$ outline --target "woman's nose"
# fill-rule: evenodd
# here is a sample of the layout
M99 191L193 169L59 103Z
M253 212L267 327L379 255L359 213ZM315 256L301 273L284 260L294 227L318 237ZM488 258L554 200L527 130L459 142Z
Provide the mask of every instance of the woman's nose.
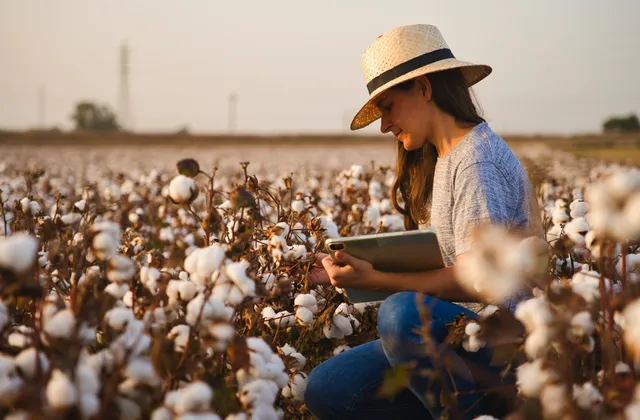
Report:
M390 129L392 125L388 118L387 118L384 116L382 116L381 119L381 127L380 129L383 134L386 134Z

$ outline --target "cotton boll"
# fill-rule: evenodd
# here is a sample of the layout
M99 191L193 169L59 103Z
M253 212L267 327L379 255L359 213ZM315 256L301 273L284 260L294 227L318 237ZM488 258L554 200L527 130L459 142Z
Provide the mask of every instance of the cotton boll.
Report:
M32 336L34 332L32 328L24 327L20 326L18 330L13 332L9 335L7 339L10 346L18 348L24 348L32 344Z
M397 231L405 231L404 223L404 219L401 215L395 214L388 214L383 216L379 219L382 223L382 226L392 232Z
M589 207L588 203L581 199L575 199L570 205L570 215L572 219L580 218L584 217Z
M180 300L187 302L191 301L195 296L197 292L197 288L195 284L190 281L176 280L170 280L167 286L166 293L169 299L169 305L174 305Z
M132 308L133 306L133 292L130 290L128 290L122 298L122 300L124 303L128 308Z
M283 257L284 257L285 261L294 261L302 258L306 255L307 251L305 246L304 245L300 245L296 244L298 245L293 245L289 247L289 250L285 253Z
M80 394L79 408L83 418L90 418L98 414L100 409L100 401L97 395L86 393Z
M104 320L108 326L116 331L121 331L125 329L134 319L133 315L130 309L121 307L116 307L111 309L105 313Z
M305 204L303 200L295 200L291 202L291 207L293 211L299 213L303 211L305 207Z
M279 390L277 385L273 381L262 379L256 379L243 386L239 396L241 403L248 405L258 405L262 404L269 405L273 405Z
M591 335L595 330L595 326L590 313L586 311L582 311L573 316L570 322L570 332L575 336L579 337L587 335Z
M179 175L172 179L169 185L169 196L176 204L188 204L196 198L198 191L198 189L194 179L181 175Z
M239 288L244 295L253 296L255 291L255 282L248 276L247 276L246 272L249 267L249 262L246 260L241 260L241 261L232 263L226 265L225 270L226 275L229 279L233 281L235 285Z
M100 380L94 369L87 364L79 364L76 369L76 374L75 378L77 382L77 388L81 394L80 397L81 399L86 396L96 396L101 388ZM92 405L94 401L88 399L84 403L88 404L86 408L90 411L93 408ZM84 404L81 400L81 405Z
M574 219L566 225L564 230L567 235L578 247L582 247L586 245L585 237L584 235L591 229L587 223L584 218L580 217Z
M628 228L628 236L632 238L640 236L640 217L638 216L640 213L640 192L636 192L632 197L628 199L623 214L625 224Z
M99 232L93 239L92 244L93 252L97 258L103 260L114 256L117 250L118 245L117 238L113 234L106 232Z
M319 219L321 224L321 228L325 230L325 234L327 238L339 238L340 236L338 228L336 224L331 220L330 220L324 216L320 216Z
M186 346L189 339L190 329L188 325L181 324L173 327L168 334L167 338L174 341L174 351L179 352L183 352Z
M589 303L595 303L600 297L600 274L595 271L586 271L582 270L576 273L572 278L570 283L573 292L581 296ZM605 287L607 291L611 289L611 283L609 279L605 279Z
M158 291L158 286L157 282L161 275L160 271L156 268L143 266L140 270L140 280L151 293L155 295Z
M332 321L344 334L346 336L353 334L353 329L352 325L347 318L343 316L338 314L333 316Z
M180 416L175 419L177 420L221 420L221 418L216 414L209 412L205 412L207 413L188 413L181 415Z
M524 349L526 354L529 358L534 359L543 355L549 349L551 342L551 331L546 327L537 329L528 335L526 340Z
M262 309L261 313L262 317L265 322L269 322L275 318L276 314L275 310L271 307L266 307Z
M187 304L187 313L185 319L188 324L194 326L195 326L199 316L201 322L210 319L229 321L234 313L233 308L226 307L223 301L216 297L212 296L205 302L203 293L198 295Z
M71 225L79 221L82 217L82 215L78 213L74 212L60 216L60 220L66 225Z
M24 213L28 213L29 212L29 208L30 200L28 197L24 197L21 201L20 199L20 204L21 208Z
M348 303L343 302L338 306L334 312L334 315L342 315L347 316L352 314L353 312L353 305L349 305Z
M564 385L554 384L549 384L544 387L540 395L540 401L546 417L553 418L558 418L563 412L569 408L567 390Z
M604 398L597 388L590 382L586 382L581 385L573 384L573 398L576 402L579 407L586 410L591 409L603 402Z
M210 387L206 383L199 381L194 381L180 390L175 402L174 411L178 414L183 414L195 411L204 411L209 409L211 401L213 397L213 392Z
M218 351L223 351L226 349L229 342L235 336L236 332L234 328L230 324L224 323L216 324L209 328L209 333L218 341L213 347Z
M57 410L68 408L76 404L77 400L77 392L75 387L69 378L67 374L57 369L52 372L52 375L46 387L46 395L49 405Z
M104 291L112 296L117 299L122 299L129 290L129 284L125 283L120 284L118 283L111 283L105 287Z
M26 379L33 379L36 375L37 367L36 352L35 348L31 347L20 352L15 358L15 364L20 370ZM49 361L46 355L42 352L38 352L38 357L40 365L40 370L41 374L46 374L49 370Z
M107 278L112 282L120 283L129 281L135 274L135 267L133 262L128 258L122 255L117 255L109 259L109 262L107 270Z
M533 398L539 397L541 390L551 379L554 379L555 375L550 371L544 368L543 367L543 362L540 358L531 362L525 363L516 368L517 380L517 385L521 394L526 397Z
M76 326L76 320L72 310L66 309L58 312L49 319L45 325L44 328L45 333L54 338L65 339L70 338L74 331Z
M23 384L22 380L18 375L16 368L16 364L13 358L0 354L0 404L6 405L11 404L18 395Z
M282 390L282 394L287 398L293 398L294 400L301 401L304 399L304 393L306 389L307 383L307 375L301 372L299 372L292 376L289 382L286 387Z
M18 232L7 238L0 238L0 267L4 268L15 273L23 273L36 264L39 245L38 239L31 235L26 233Z
M281 311L275 314L273 320L274 326L282 328L287 328L291 326L295 323L295 317L290 312L286 311Z
M313 313L317 312L317 301L315 297L311 294L298 294L294 301L294 306L300 306L305 307Z
M569 220L569 216L567 213L565 208L558 206L553 210L552 215L552 220L554 225L559 225L568 221Z
M522 322L528 332L532 332L542 327L545 327L552 322L553 318L548 305L544 297L538 297L526 300L519 303L513 315L521 322Z
M267 273L262 276L261 283L265 285L265 286L268 291L272 291L274 289L275 283L275 275L272 273Z
M154 410L151 415L151 420L173 420L173 416L170 410L165 407L159 407Z
M306 307L302 306L296 309L295 316L296 320L300 325L305 326L310 326L314 324L314 319L313 312Z
M251 410L251 419L270 420L278 420L282 419L282 415L279 415L277 411L274 408L272 404L261 404L257 405L254 405Z
M281 351L284 355L293 357L296 361L296 363L292 365L292 370L299 370L303 368L306 362L306 358L300 353L296 351L293 347L288 344L286 344L280 348Z
M635 420L640 419L640 402L633 402L626 406L624 413L625 417L623 417L627 420Z
M10 320L9 315L9 313L6 307L6 306L0 299L0 331L4 330L4 328L8 325Z
M80 200L74 203L74 207L80 212L81 212L85 211L87 203L86 204L86 200Z
M627 254L625 261L625 269L628 281L635 283L640 282L640 254ZM623 261L621 257L616 264L616 270L618 275L622 276L623 272L622 263Z
M143 358L139 358L129 361L125 370L125 375L139 383L147 384L153 386L159 383L160 381L149 359Z
M563 230L561 225L554 225L547 231L546 236L546 240L550 245L554 245L557 240L561 238Z

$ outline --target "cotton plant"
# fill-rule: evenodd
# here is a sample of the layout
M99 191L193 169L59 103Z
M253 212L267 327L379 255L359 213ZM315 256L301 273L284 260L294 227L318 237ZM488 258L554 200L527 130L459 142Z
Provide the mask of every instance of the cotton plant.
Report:
M522 238L509 234L505 228L497 226L487 226L474 231L474 248L459 266L457 275L464 287L473 292L483 297L485 301L492 304L512 306L511 301L521 292L526 289L527 285L543 276L546 268L543 264L547 259L547 253L546 244L535 236Z
M279 418L278 413L273 405L280 390L286 387L289 382L289 378L285 371L285 366L281 358L260 338L247 338L247 344L249 351L249 368L241 368L236 373L236 379L239 385L238 394L243 408L253 414L256 418L275 419Z
M163 405L155 410L151 415L151 419L156 420L169 420L175 418L194 418L212 420L221 420L220 416L216 414L211 405L214 393L209 385L201 381L195 381L177 390L169 391L165 396Z
M629 238L640 236L640 222L637 216L640 212L640 170L635 169L631 170L619 170L607 177L589 186L584 194L591 207L589 213L588 222L597 234L623 241Z
M374 332L377 305L347 303L341 289L306 284L305 275L326 238L404 229L404 220L392 206L389 195L394 179L393 171L349 163L343 169L294 172L261 171L255 176L245 162L240 172L222 158L207 175L192 158L178 162L178 175L155 167L154 158L143 163L126 157L113 171L105 171L98 161L85 162L84 175L74 171L70 156L68 165L48 165L48 171L28 186L24 172L11 161L0 177L4 213L0 218L0 275L22 287L4 288L0 304L0 405L4 418L26 418L36 412L59 418L71 412L82 418L90 418L105 406L117 417L244 419L311 418L303 406L307 376L313 367L368 340ZM640 411L640 401L632 380L638 369L639 344L633 321L637 316L637 239L634 215L637 192L634 170L617 165L578 162L561 153L535 152L534 164L543 169L538 190L549 246L516 240L502 232L486 233L464 283L491 302L473 321L458 318L451 340L472 352L498 344L520 357L511 360L521 400L535 400L536 418L560 418L574 412L585 418L632 417ZM225 385L209 384L205 370L219 374ZM33 387L41 390L40 397L22 403ZM571 358L582 370L561 363ZM233 400L231 405L213 403L221 398Z
M318 309L318 304L316 299L314 295L310 294L298 294L294 300L295 310L295 318L298 323L303 326L309 326L313 325L314 321L314 315Z
M334 313L327 325L323 325L323 333L327 339L343 339L344 337L352 335L356 329L360 328L360 322L353 314L353 306L342 302L334 311Z

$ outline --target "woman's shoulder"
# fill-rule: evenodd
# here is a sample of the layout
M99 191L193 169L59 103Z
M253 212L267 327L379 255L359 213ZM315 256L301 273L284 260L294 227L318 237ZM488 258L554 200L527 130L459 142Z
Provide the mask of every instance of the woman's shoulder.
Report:
M463 146L459 151L456 167L459 172L470 166L483 163L492 163L497 166L503 168L510 166L509 164L519 163L519 160L503 139L491 129L488 123L484 122L474 127L468 134L464 142Z

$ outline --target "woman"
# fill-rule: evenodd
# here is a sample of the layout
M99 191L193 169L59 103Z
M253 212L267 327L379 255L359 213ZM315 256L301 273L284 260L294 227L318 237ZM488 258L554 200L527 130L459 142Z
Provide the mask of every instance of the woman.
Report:
M478 315L466 304L459 305L451 302L482 302L480 298L461 285L456 278L456 266L472 248L472 230L486 223L497 223L522 231L540 231L541 227L530 182L521 164L502 139L493 133L474 105L469 88L492 72L490 67L456 60L436 27L429 25L412 25L395 29L381 36L365 51L362 62L370 98L353 119L351 130L360 129L380 118L382 133L393 133L398 140L397 171L392 191L393 205L404 217L407 230L430 226L436 229L446 264L446 268L420 273L384 273L374 270L369 263L339 252L336 257L346 265L336 266L328 256L321 259L323 268L316 268L310 277L312 283L396 292L383 302L378 313L379 340L364 344L333 357L315 368L309 377L305 400L310 411L319 419L361 418L365 419L400 418L439 418L443 408L439 400L442 382L431 380L414 369L407 388L392 400L375 397L385 372L393 366L413 362L419 368L438 369L446 379L444 386L460 391L456 405L465 418L481 412L476 389L487 389L487 383L496 378L499 367L490 366L490 355L487 350L474 353L452 348L447 351L450 373L445 372L435 353L425 352L426 345L415 329L421 324L415 292L424 293L424 306L430 309L430 336L436 345L441 344L447 335L446 325L462 313L473 319Z

